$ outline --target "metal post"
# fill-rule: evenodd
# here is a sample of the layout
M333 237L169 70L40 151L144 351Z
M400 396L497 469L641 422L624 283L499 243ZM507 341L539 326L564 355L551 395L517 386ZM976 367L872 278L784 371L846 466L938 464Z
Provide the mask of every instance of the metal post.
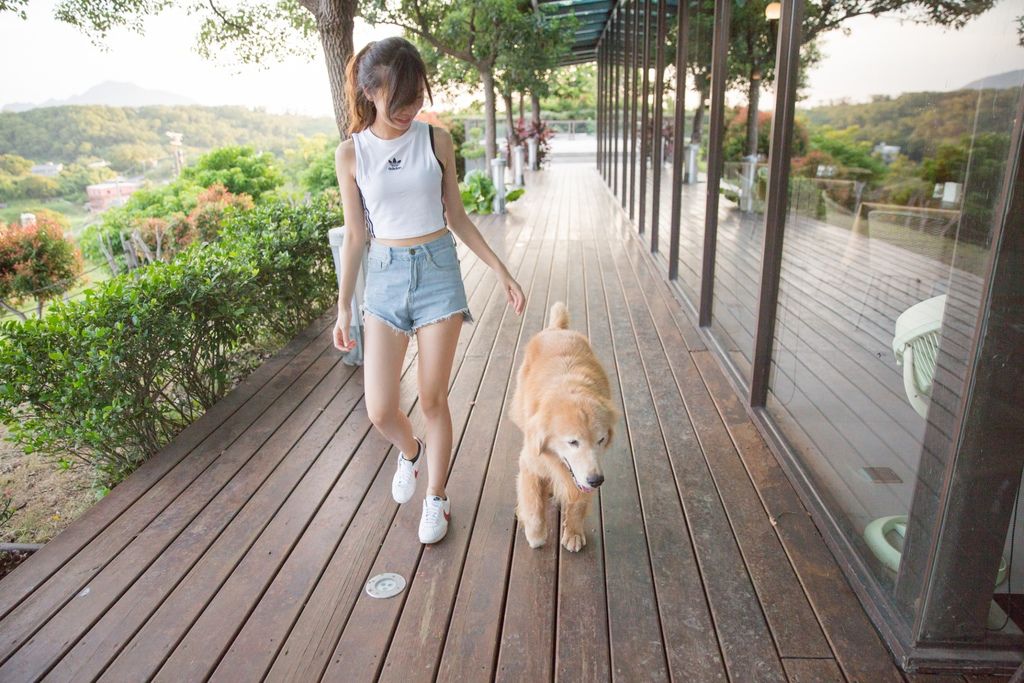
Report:
M525 184L524 177L524 149L521 144L515 146L513 149L513 166L514 184L519 187L521 187Z
M653 185L651 217L651 252L658 252L660 209L664 137L662 133L663 119L663 102L665 55L667 0L658 0L657 12L656 49L655 67L656 71L654 99L653 137L657 141L652 148Z
M630 103L631 107L630 122L630 166L629 189L629 219L634 220L636 200L636 180L638 160L637 137L638 104L639 96L638 77L639 59L641 52L639 44L640 38L640 31L639 0L633 0L632 18L631 55L631 80Z
M650 80L649 76L650 54L650 8L651 0L644 0L643 11L643 47L641 64L642 74L642 101L640 125L640 175L638 232L643 234L645 230L647 187L648 174L647 169L647 159L649 154L651 137L648 132L648 127L650 112L649 100Z
M631 159L628 148L631 125L629 114L630 110L630 97L631 93L630 84L632 79L631 72L632 61L631 57L632 15L628 2L624 5L623 55L622 60L623 64L622 139L622 151L621 158L622 166L621 189L620 201L623 208L628 210L629 168Z
M678 34L675 60L676 98L673 126L673 170L669 256L669 279L674 280L678 278L680 239L682 212L682 141L685 131L685 79L688 50L689 18L688 2L678 4L677 27Z
M784 228L788 200L787 196L801 40L801 27L804 5L803 0L783 2L776 62L776 103L772 120L771 143L769 150L769 181L765 214L765 225L759 300L756 321L750 391L750 405L764 407L767 397L782 257Z
M711 93L709 112L709 148L704 243L703 249L699 314L699 325L705 327L711 325L719 198L719 191L722 169L722 149L724 138L724 95L726 84L731 8L730 0L715 0L714 32L712 54Z

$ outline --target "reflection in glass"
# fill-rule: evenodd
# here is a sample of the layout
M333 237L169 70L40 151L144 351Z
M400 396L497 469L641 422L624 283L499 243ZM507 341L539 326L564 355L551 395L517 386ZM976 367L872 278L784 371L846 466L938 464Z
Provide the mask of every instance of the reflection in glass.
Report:
M683 180L681 193L678 278L684 293L695 307L699 300L707 179L707 107L710 96L711 51L714 14L714 0L700 0L689 5L689 21L688 52L684 73L680 74L675 67L678 33L678 22L674 15L668 24L666 56L666 91L661 135L664 167L661 177L659 220L661 251L667 254L672 217L672 191L673 175L671 168L676 143L684 146ZM676 134L674 121L680 81L684 81L685 107L683 130Z
M821 16L822 8L809 4L802 55L802 79L794 135L768 411L801 460L840 526L885 587L896 587L909 517L934 529L941 521L910 512L933 504L944 484L926 472L941 472L950 455L983 294L983 280L991 246L992 225L1005 176L1015 109L1024 79L1024 55L1012 1L985 5L944 5L928 14L849 18ZM744 353L749 348L751 279L756 280L756 253L762 237L759 222L745 220L760 211L761 173L756 171L751 195L748 171L735 154L749 151L745 111L737 110L726 136L726 161L740 164L726 174L722 190L737 195L719 222L716 312L720 333ZM988 627L1019 634L1019 626L999 605L1013 603L1010 596L994 600ZM1017 578L993 587L997 593L1022 592L1024 577L1016 567ZM771 122L758 123L759 135Z
M720 187L711 329L745 380L749 381L752 358L760 273L759 255L763 244L764 209L768 177L768 153L772 114L764 109L773 99L762 94L764 84L773 82L778 20L768 18L776 14L764 1L732 4L727 63L727 94L724 115L723 166ZM803 140L799 131L794 131L794 140Z

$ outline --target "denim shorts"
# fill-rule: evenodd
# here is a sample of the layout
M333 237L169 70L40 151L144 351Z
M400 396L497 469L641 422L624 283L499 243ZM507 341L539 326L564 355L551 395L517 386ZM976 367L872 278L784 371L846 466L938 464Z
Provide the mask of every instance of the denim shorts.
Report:
M422 244L401 247L387 246L373 240L368 247L362 313L379 319L396 331L411 336L421 327L461 314L465 323L474 322L469 309L454 237L450 231L440 237Z

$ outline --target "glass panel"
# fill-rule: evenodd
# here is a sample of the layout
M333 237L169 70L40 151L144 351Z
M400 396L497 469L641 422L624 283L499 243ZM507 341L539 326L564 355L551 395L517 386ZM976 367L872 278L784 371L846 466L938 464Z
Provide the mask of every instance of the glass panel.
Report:
M764 2L732 4L728 55L729 73L724 116L723 167L720 188L712 311L712 331L740 371L742 378L749 383L759 286L764 223L764 205L767 182L767 157L770 134L773 93L766 92L763 83L773 80L777 21L766 19Z
M653 168L651 164L654 139L653 132L654 106L654 96L656 76L657 22L657 0L642 0L639 4L642 41L640 68L640 87L641 99L638 108L640 119L641 141L646 140L641 153L641 144L638 142L638 152L641 158L638 174L638 187L640 204L643 208L643 224L638 226L647 236L645 240L649 245L651 218L651 202L653 182ZM647 83L646 97L643 90L643 83L645 76ZM644 61L643 45L647 45L647 57ZM640 212L638 208L638 225L640 221ZM641 176L644 182L640 183Z
M663 126L665 170L662 175L660 202L660 229L662 250L667 253L672 217L671 210L673 175L670 171L676 143L684 145L682 186L681 190L678 277L683 291L696 309L699 302L702 265L707 182L707 115L710 93L711 50L715 0L701 0L690 3L688 46L688 54L682 79L684 83L684 105L683 129L678 136L673 128L680 76L674 67L678 32L678 20L673 16L668 33L668 57L673 65L668 70L667 82L672 89L666 96Z
M921 525L908 532L928 539L938 523L934 515L909 513L929 509L945 484L941 475L956 439L955 426L990 253L992 225L1005 176L1014 114L1024 78L1024 53L1018 27L1019 3L1004 1L993 5L947 6L929 17L916 12L860 17L832 22L809 4L801 60L804 64L794 137L779 298L767 409L793 447L838 524L887 590L896 586L908 516ZM760 240L760 225L739 222L733 241ZM719 252L728 254L729 237L720 226ZM814 31L825 24L847 30Z

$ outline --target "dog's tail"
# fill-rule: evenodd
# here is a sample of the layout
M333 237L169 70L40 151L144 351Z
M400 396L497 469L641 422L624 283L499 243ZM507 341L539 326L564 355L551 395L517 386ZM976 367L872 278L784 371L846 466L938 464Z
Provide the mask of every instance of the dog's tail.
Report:
M569 325L569 314L564 302L555 302L550 310L548 329L567 329Z

